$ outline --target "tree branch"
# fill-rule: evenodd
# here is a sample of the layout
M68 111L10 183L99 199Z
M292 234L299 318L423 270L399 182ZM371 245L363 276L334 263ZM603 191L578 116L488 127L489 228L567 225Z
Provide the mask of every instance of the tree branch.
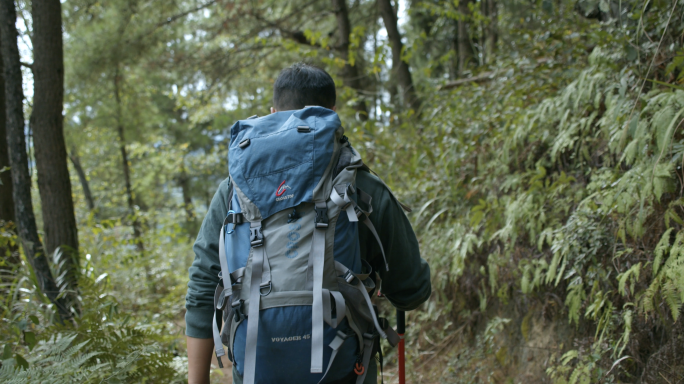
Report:
M287 15L275 21L271 21L261 16L262 12L251 12L250 14L258 21L264 24L268 27L277 30L284 37L292 40L300 44L319 48L323 48L320 44L311 42L305 35L305 32L301 30L292 30L282 26L283 23L294 16L302 14L304 10L313 4L317 0L312 0L302 5ZM334 30L328 34L331 36L334 32ZM338 47L330 47L333 49L338 49Z
M437 87L438 91L445 90L455 88L461 85L474 82L477 83L485 82L493 80L496 72L486 72L477 76L469 78L459 79L445 84Z
M157 27L161 27L169 24L192 13L199 11L208 7L216 3L216 0L212 0L208 2L195 8L167 18L167 20L158 24Z
M192 13L199 11L208 7L215 4L217 0L211 0L209 2L192 9L188 10L176 15L168 17L165 21L158 23L155 27L148 31L140 35L135 37L135 39L126 39L124 43L129 44L133 40L138 40L142 38L153 34L160 28L167 25L172 23Z

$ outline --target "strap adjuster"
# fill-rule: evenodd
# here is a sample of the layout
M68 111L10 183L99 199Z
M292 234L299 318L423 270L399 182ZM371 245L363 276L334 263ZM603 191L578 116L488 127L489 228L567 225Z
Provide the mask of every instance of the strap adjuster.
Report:
M328 211L327 207L314 207L316 215L315 220L315 224L316 228L328 228L329 224L328 215Z
M232 308L234 312L234 318L235 322L239 322L246 317L242 309L244 300L239 300L238 302L234 303L233 302Z
M237 213L232 210L228 211L227 215L224 221L224 226L228 224L233 224L232 229L226 232L226 234L230 234L234 233L237 225L244 223L244 215L241 213Z
M235 225L242 224L244 221L244 217L242 213L237 213L231 210L232 211L229 211L226 219L226 223Z
M263 246L263 235L261 229L261 227L251 227L250 230L250 242L252 247L258 247Z
M220 294L219 299L217 304L216 309L223 311L225 308L228 303L229 295L227 298L226 293L227 289L224 289Z
M352 283L356 278L356 277L351 271L347 271L347 272L344 277L344 279L347 283L352 284Z

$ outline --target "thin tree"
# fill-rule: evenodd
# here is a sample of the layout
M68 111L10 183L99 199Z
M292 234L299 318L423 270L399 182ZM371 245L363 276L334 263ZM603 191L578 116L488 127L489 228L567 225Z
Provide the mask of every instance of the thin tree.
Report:
M482 14L487 18L483 27L484 35L484 62L488 64L492 63L494 56L494 52L498 38L498 9L496 0L481 0L481 6Z
M75 170L77 174L83 190L85 200L89 211L95 211L95 204L86 174L82 166L76 147L72 147L70 152L69 157Z
M5 85L3 71L1 41L0 43L0 226L5 226L6 230L14 231L14 226L15 216L12 184L11 175L9 170L10 166L6 132L5 91ZM11 270L20 262L17 247L11 244L4 246L0 246L0 292L4 294L6 291L6 284L11 281Z
M456 46L458 62L457 72L459 77L463 75L469 65L473 64L475 60L475 53L470 34L470 21L472 18L472 13L468 4L473 0L464 0L458 2L458 8L459 18L457 21L457 27Z
M180 173L177 178L178 184L181 188L183 202L183 206L186 213L186 220L188 224L193 223L195 219L195 215L193 209L192 198L190 194L190 178L187 173L186 168L184 163L186 159L182 159Z
M123 109L121 95L122 91L121 88L122 76L119 69L119 65L117 62L113 78L114 92L116 107L116 120L122 164L128 206L131 219L134 238L135 243L138 250L142 255L145 249L142 237L141 225L136 213L134 200L134 196L131 181L131 173L126 144L125 131L123 119Z
M43 218L45 249L48 255L61 251L65 274L64 281L71 292L76 291L79 267L78 246L78 234L75 216L63 129L64 68L63 51L61 9L60 0L36 0L32 2L33 36L32 40L34 61L32 67L34 78L33 110L30 123L33 133L36 165Z
M400 94L405 107L410 108L418 112L419 111L421 102L416 93L408 63L402 59L403 46L401 35L398 28L398 22L396 12L390 1L391 0L376 0L389 38L392 51L392 72L395 80L400 88Z
M0 38L4 68L7 141L9 152L15 209L16 224L18 232L26 258L32 267L41 290L57 308L58 314L62 320L72 319L71 313L64 297L60 297L60 291L51 272L41 241L38 235L31 197L31 181L28 170L28 160L24 130L23 99L22 79L20 59L17 41L18 34L15 26L16 20L16 12L14 0L0 0Z
M344 66L340 72L344 85L356 90L363 90L363 83L357 66L350 61L349 50L350 46L351 26L346 0L332 0L333 11L336 17L338 28L338 35L339 41L336 47L339 53L341 59L345 62ZM360 120L364 121L368 119L368 112L366 103L363 99L359 99L354 105L354 107Z

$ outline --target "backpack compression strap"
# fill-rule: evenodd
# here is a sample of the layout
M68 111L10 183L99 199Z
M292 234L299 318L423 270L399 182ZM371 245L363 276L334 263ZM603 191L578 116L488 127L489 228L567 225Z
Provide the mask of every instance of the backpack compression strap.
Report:
M341 331L337 331L337 335L329 345L329 347L333 350L330 358L328 366L323 376L319 382L321 384L326 377L341 347L349 336Z
M212 330L214 342L214 347L219 367L223 368L221 357L226 355L220 336L219 321L217 314L225 309L227 302L232 294L232 283L231 278L227 264L225 249L225 229L226 219L221 227L219 239L219 258L221 269L221 278L223 282L223 290L219 294L220 284L217 286L214 305L215 305L212 326Z
M264 241L261 229L261 221L255 221L250 224L251 233L250 237L252 249L251 278L250 285L248 319L246 338L244 382L250 384L255 382L256 355L257 349L260 299L261 295L261 285L265 255Z
M323 276L325 253L325 232L328 227L327 205L325 201L315 201L316 219L310 256L312 260L313 278L312 328L311 364L310 369L310 373L323 373L324 332Z
M244 267L230 273L227 263L227 258L225 250L225 232L226 225L231 219L229 214L225 220L220 232L219 239L219 258L221 267L220 280L215 291L214 300L214 313L212 325L212 331L214 343L214 348L219 367L224 368L221 357L226 355L220 335L223 319L222 312L226 310L226 307L232 305L231 300L235 291L239 291L242 285L242 281L245 271ZM228 358L232 361L232 355L229 353Z

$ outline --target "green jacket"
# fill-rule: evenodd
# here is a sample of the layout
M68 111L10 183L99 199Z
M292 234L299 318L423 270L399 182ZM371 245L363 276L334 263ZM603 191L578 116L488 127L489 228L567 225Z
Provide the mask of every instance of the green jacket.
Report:
M373 212L369 217L377 230L383 245L389 266L389 272L385 271L381 250L375 239L366 226L359 225L359 235L361 247L361 257L369 262L373 269L378 272L382 280L381 291L397 309L408 311L414 309L427 300L431 294L430 271L427 262L420 257L418 241L408 219L392 194L376 176L364 171L358 171L356 181L358 187L372 197ZM231 185L230 180L226 179L222 182L213 198L194 245L195 259L189 270L189 280L186 301L186 335L195 338L212 338L213 296L218 280L220 265L218 253L220 230L227 212Z

